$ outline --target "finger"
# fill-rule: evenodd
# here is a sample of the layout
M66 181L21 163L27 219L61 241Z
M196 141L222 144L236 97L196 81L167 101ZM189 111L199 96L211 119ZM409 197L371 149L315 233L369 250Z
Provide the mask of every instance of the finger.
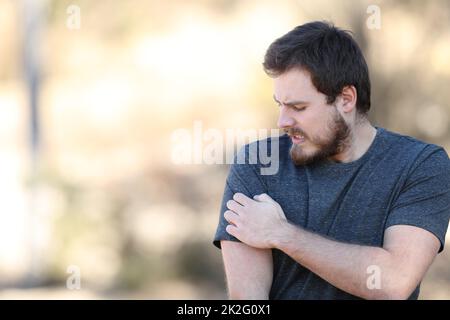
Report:
M239 216L234 212L230 210L228 210L224 212L224 217L226 221L233 224L233 225L237 225L238 220Z
M237 202L233 200L228 200L226 204L227 208L235 212L235 213L239 213L242 210L243 206Z
M237 227L230 224L226 228L226 232L233 236L236 236L234 237L238 238L237 233L238 235L238 229Z
M277 202L270 197L270 196L265 193L258 195L254 197L255 200L265 202Z
M233 195L233 199L239 203L245 206L251 203L252 199L241 193L236 193Z

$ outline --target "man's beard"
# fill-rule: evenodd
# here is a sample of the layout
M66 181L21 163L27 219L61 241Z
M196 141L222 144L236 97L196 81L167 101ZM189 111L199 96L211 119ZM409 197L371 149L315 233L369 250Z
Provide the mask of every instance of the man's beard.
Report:
M285 129L285 132L289 135L303 135L305 139L304 143L312 144L318 149L310 154L306 153L301 146L293 143L290 152L291 159L295 165L307 165L316 162L322 161L342 152L347 148L350 142L349 140L351 131L344 118L334 109L331 121L329 122L325 138L320 137L312 138L314 137L309 138L304 132L297 128L293 128Z

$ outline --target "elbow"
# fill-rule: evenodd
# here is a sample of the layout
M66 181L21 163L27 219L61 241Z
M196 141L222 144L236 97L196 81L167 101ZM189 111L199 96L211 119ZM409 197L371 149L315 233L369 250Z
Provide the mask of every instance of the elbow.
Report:
M245 300L245 296L246 296L244 292L235 290L231 290L228 292L228 296L229 300Z
M414 289L411 289L411 286L407 285L394 285L396 286L392 286L385 288L370 290L372 291L369 297L369 299L380 300L407 300L411 295Z
M229 290L228 294L229 300L268 300L268 294L260 292L250 292L247 290Z
M386 291L385 294L386 300L407 300L410 296L412 294L412 290L409 289L409 287L403 286L404 287L390 288L392 289Z

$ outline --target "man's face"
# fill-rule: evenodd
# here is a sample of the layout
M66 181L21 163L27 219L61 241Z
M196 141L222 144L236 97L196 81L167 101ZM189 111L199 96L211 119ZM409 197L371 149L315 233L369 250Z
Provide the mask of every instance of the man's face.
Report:
M284 73L274 79L274 98L280 107L280 113L278 121L278 127L284 130L292 138L292 146L290 152L291 157L295 165L303 165L330 158L340 153L346 149L349 142L350 128L342 117L337 108L340 103L339 96L333 105L327 104L325 95L321 93L315 88L307 71L296 69L292 69Z

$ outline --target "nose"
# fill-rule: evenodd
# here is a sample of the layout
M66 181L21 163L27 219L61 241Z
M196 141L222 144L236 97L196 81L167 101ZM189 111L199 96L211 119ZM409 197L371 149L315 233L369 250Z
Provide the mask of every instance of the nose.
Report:
M282 129L284 128L288 128L294 126L295 122L295 121L290 115L290 113L287 107L285 106L280 106L280 112L277 124L278 128Z

